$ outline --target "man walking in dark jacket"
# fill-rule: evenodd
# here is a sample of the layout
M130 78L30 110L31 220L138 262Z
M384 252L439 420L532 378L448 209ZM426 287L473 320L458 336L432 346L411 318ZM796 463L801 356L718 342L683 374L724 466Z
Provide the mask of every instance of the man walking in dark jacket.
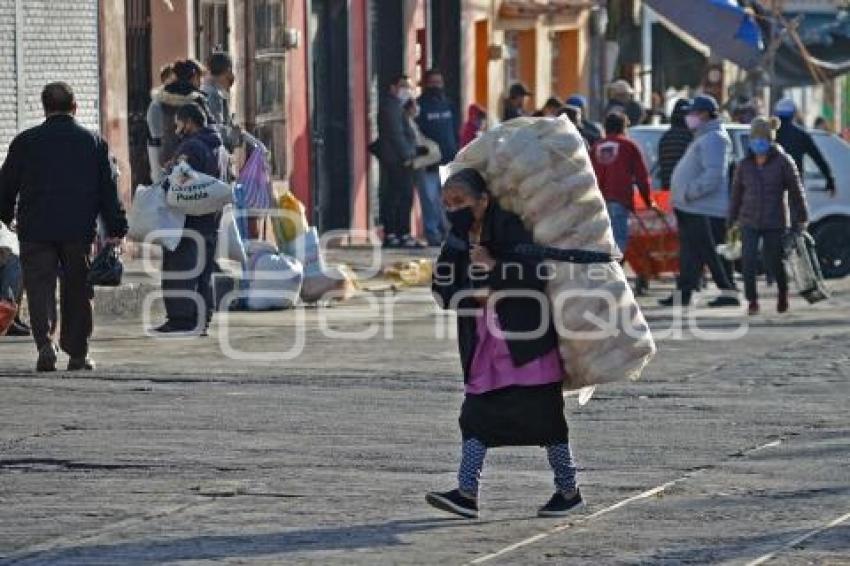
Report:
M93 329L92 288L87 284L91 246L96 233L96 218L101 216L111 243L118 246L127 231L126 215L118 197L115 176L111 166L107 144L102 138L79 125L74 118L77 106L72 88L64 83L50 83L44 89L41 96L46 119L42 124L21 133L12 142L0 173L0 221L10 224L17 206L17 231L21 246L21 260L33 335L39 353L37 371L55 371L58 351L54 342L56 277L61 271L61 319L60 346L70 357L68 370L92 370L95 364L88 358L88 342Z
M431 69L425 75L424 80L425 88L418 101L419 111L417 122L422 133L439 145L442 159L440 163L427 167L421 177L425 185L423 192L430 201L430 206L423 206L424 225L429 245L438 246L442 244L443 237L448 227L441 199L439 165L445 165L452 161L458 152L460 131L458 118L452 103L445 95L443 75L438 69ZM431 215L424 213L426 209Z
M805 180L804 158L807 154L815 163L826 180L826 191L832 195L836 192L835 181L829 165L822 155L810 134L793 122L797 111L796 105L793 100L787 98L779 101L775 107L775 114L781 120L781 125L777 133L776 140L791 157L795 163L801 178Z
M205 335L213 313L211 278L214 262L220 212L197 216L186 216L183 236L174 252L163 247L162 266L162 284L167 322L152 331L161 334L182 334ZM179 108L175 116L176 131L180 141L172 164L181 160L186 162L193 170L214 177L221 177L218 154L222 141L218 133L207 124L205 115L198 106L191 104Z
M412 237L410 219L413 200L413 176L412 161L417 155L417 151L415 133L405 115L403 107L413 97L408 76L400 76L389 85L380 103L378 120L379 140L378 152L381 169L379 193L381 222L384 229L384 246L389 247L419 247L418 242Z
M693 139L693 134L686 124L685 116L690 103L684 99L679 99L675 104L671 117L671 126L661 137L658 147L658 162L661 185L660 189L670 190L671 180L674 169L686 152Z

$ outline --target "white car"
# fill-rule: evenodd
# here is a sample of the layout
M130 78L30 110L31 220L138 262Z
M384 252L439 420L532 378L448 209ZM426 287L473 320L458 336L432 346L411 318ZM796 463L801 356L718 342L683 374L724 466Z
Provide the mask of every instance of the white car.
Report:
M837 278L850 274L850 145L838 136L819 130L810 130L811 135L832 170L836 185L836 195L831 197L825 190L826 180L809 156L804 157L804 182L810 215L810 231L815 238L823 272L826 277ZM658 163L658 142L668 126L637 126L630 129L630 136L642 149L653 177L653 187L660 187ZM725 124L733 143L733 160L738 163L746 155L749 139L749 126L736 124Z

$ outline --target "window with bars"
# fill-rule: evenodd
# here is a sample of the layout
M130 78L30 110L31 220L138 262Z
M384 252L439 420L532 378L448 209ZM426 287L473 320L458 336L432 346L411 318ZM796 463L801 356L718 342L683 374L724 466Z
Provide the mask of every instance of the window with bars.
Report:
M272 174L274 178L282 179L286 176L285 111L285 8L283 0L250 0L250 8L247 12L252 33L248 35L247 41L248 77L251 93L247 100L248 121L255 136L265 144L270 153Z
M196 0L195 7L197 33L196 38L196 52L201 62L206 62L212 53L219 51L228 51L230 29L228 19L228 5L227 0Z

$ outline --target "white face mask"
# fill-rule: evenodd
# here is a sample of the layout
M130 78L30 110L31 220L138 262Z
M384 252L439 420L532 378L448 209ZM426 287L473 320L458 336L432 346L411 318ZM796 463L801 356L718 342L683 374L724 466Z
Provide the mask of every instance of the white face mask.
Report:
M685 119L687 125L690 130L696 130L702 125L702 121L700 117L696 115L687 115Z

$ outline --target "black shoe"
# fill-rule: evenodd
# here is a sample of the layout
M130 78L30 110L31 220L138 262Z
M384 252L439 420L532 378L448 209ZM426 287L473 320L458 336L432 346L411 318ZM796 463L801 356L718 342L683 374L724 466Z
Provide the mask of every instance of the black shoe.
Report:
M396 235L391 234L386 236L383 243L383 247L389 249L393 249L401 247L401 241Z
M683 298L680 303L677 303L677 296L675 294L663 299L660 299L658 302L659 306L666 307L681 306L685 307L689 306L690 300L689 298L686 302Z
M187 326L176 324L170 321L148 331L153 334L157 334L173 336L189 336L198 335L199 331L195 328Z
M12 324L7 331L6 336L17 337L25 337L31 335L31 329L24 323L18 319L15 319Z
M68 363L67 371L93 371L96 366L95 362L91 358L86 357L82 358L71 358Z
M548 503L538 510L538 517L562 517L567 515L571 511L584 505L579 489L575 489L575 491L566 497L561 491L557 491L550 499Z
M408 234L401 238L399 247L406 249L423 249L427 246L412 236Z
M56 366L58 358L58 349L55 344L51 343L39 350L39 354L36 367L36 371L41 372L51 372L56 371Z
M740 306L740 299L734 296L725 295L721 295L708 302L708 307L713 308L729 307L733 307Z
M426 501L432 506L438 509L459 515L466 518L478 518L478 507L477 500L469 498L461 494L459 490L456 489L451 491L442 493L434 492L429 492L426 496Z

